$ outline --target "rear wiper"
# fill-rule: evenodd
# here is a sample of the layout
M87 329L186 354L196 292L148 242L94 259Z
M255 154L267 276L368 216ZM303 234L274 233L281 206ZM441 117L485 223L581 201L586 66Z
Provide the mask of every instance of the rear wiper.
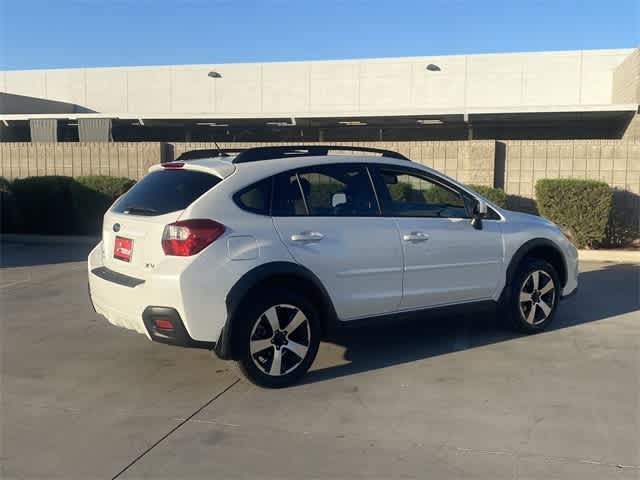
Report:
M153 215L157 213L155 209L138 205L127 205L124 209L124 214L132 214Z

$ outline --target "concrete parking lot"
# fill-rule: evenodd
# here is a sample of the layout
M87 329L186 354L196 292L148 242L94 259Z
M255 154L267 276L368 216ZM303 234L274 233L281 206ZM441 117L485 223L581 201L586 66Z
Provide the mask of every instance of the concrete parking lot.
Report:
M140 335L111 326L91 310L86 294L85 245L3 245L0 284L2 317L1 478L128 479L324 478L543 479L640 479L640 291L638 266L608 263L583 263L579 294L563 302L553 330L534 336L521 336L502 330L491 313L433 318L349 331L322 345L313 369L300 386L278 391L261 390L238 379L230 365L212 357L209 353L153 344Z

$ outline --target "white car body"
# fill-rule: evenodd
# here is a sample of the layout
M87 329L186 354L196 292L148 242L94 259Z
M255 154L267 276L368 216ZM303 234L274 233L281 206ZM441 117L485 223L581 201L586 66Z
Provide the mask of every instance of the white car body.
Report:
M156 216L142 216L108 211L104 217L102 241L91 251L88 260L89 287L94 308L112 323L153 337L142 315L149 306L169 307L176 310L193 344L209 346L222 342L221 333L230 320L229 294L242 278L262 267L285 264L302 266L316 277L328 296L338 323L396 313L483 301L498 301L504 289L513 260L526 243L547 244L561 255L564 271L561 294L565 296L577 289L578 269L577 251L558 226L541 217L503 210L457 182L428 167L405 160L384 157L335 155L291 157L235 164L232 156L186 161L181 169L205 172L223 179L183 210ZM473 229L468 218L356 217L272 216L253 213L240 208L234 201L234 195L246 187L276 174L309 166L341 163L409 168L446 183L488 205L498 215L495 220L482 220L482 229ZM160 242L165 226L175 221L193 218L213 219L226 227L223 235L195 256L165 256ZM116 223L120 226L117 234L132 239L134 245L130 263L113 257ZM322 241L292 239L297 235L313 235L321 232ZM140 280L136 286L123 284L120 280L130 278ZM150 168L151 173L167 166L157 165ZM97 276L96 268L107 275Z

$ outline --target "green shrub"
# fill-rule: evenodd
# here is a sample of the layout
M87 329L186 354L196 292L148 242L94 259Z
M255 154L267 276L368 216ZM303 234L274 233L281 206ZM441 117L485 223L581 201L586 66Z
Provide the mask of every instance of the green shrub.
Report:
M397 183L388 185L388 189L391 197L394 202L398 202L402 201L409 202L419 202L421 203L425 201L424 195L422 193L420 189L414 188L410 183L404 182L399 182Z
M98 176L92 176L75 178L60 176L41 176L15 180L11 186L18 214L20 220L14 230L21 233L44 234L61 234L72 235L99 234L104 213L115 199L133 185L133 181L125 178Z
M537 205L541 215L549 219L560 226L570 229L573 233L578 247L593 247L604 240L612 203L611 189L606 183L593 180L565 179L543 179L538 181L535 188Z
M75 234L74 213L71 209L72 205L72 189L73 179L69 177L57 176L41 176L14 180L12 188L20 220L19 231L23 233L44 234Z
M498 206L498 207L505 208L507 207L507 197L506 193L502 189L485 186L481 185L469 184L467 186Z
M116 177L100 175L94 176L81 176L75 178L76 182L94 191L104 194L110 198L115 199L124 193L134 185L136 181L123 177Z
M0 177L0 192L11 192L11 182L5 178L4 177Z
M136 182L130 179L122 177L98 176L84 176L76 178L73 187L73 208L76 213L76 230L81 233L91 233L96 234L100 233L104 214L115 199L127 191Z

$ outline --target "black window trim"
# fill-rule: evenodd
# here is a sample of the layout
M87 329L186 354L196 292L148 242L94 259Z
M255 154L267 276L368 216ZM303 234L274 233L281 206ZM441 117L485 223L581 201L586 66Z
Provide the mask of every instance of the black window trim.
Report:
M286 170L272 175L271 207L269 212L270 216L279 218L298 217L329 218L379 218L383 216L380 199L378 197L374 180L368 163L358 162L352 162L346 163L339 162L335 163L319 163L311 165L306 165L302 167ZM366 216L362 215L310 215L303 189L298 176L319 167L330 167L332 166L358 167L364 169L367 173L372 191L376 200L377 210L375 214ZM273 215L273 204L275 193L275 176L286 175L291 175L295 174L298 185L299 186L306 210L306 215Z
M390 164L385 164L377 163L372 165L375 177L374 185L377 184L386 188L380 170L388 170L397 173L420 177L430 182L438 184L447 189L456 193L464 200L472 195L443 178L425 171L418 169ZM389 218L420 218L424 219L443 218L449 218L470 220L471 219L465 203L465 210L468 216L464 217L432 217L421 215L394 215L383 208L381 203L382 216Z
M274 217L273 210L276 186L275 181L277 176L295 173L296 179L305 205L306 215L276 215L283 218L294 217L339 218L377 218L381 217L392 218L437 218L439 217L416 216L404 216L400 217L385 213L378 189L379 185L384 185L379 169L385 169L423 177L458 193L462 198L475 197L472 193L465 190L439 176L426 171L410 167L392 164L355 162L345 163L320 163L291 169L276 173L253 182L237 191L232 197L236 205L242 210L256 215ZM351 215L340 216L322 215L310 215L302 187L299 180L299 174L317 167L330 166L339 165L363 167L367 172L377 205L378 210L376 215L363 216ZM267 179L271 180L269 204L267 213L259 213L245 207L238 200L239 196ZM488 205L489 210L495 213L496 218L484 218L483 221L502 221L503 217L500 213ZM453 218L470 219L470 215L466 217L440 217L443 218Z

